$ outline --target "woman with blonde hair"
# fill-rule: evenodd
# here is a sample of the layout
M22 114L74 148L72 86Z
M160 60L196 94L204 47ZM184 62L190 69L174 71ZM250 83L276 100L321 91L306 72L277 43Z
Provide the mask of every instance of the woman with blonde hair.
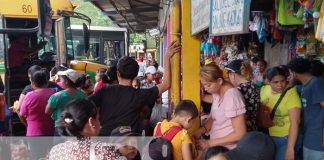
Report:
M245 61L241 60L235 60L231 62L225 67L228 72L230 81L241 93L242 94L245 101L246 113L246 119L247 131L257 131L258 129L256 121L257 115L257 110L259 106L260 102L260 97L259 88L252 82L253 76L253 71L249 63Z
M196 131L194 135L196 139L200 138L202 134L209 132L210 136L210 140L199 140L199 147L202 149L206 149L215 146L223 146L229 149L234 149L238 141L243 137L246 132L246 125L245 118L244 114L246 111L243 98L240 92L233 85L228 82L224 80L222 70L215 64L209 64L202 67L200 75L201 75L201 83L206 91L212 94L213 98L211 113L205 125L200 128Z

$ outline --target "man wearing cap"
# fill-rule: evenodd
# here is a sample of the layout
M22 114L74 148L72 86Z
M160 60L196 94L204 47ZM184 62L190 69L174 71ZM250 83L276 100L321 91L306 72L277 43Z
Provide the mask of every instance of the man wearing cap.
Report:
M157 85L155 81L154 82L157 71L156 68L154 66L150 66L146 68L145 73L145 80L144 78L141 82L141 87L139 88L146 89L151 88L156 86ZM144 120L143 121L143 126L145 131L145 135L150 136L154 135L153 134L153 129L150 125L150 120L153 106L155 105L155 102L151 104L149 104L148 108L146 105L144 109L142 109L142 115Z
M145 78L141 83L141 88L151 88L155 86L156 86L156 84L154 80L155 80L155 78L157 71L155 67L154 66L150 66L146 68L145 73Z
M100 134L102 136L109 136L112 130L120 126L131 126L135 133L141 133L142 129L140 122L140 112L143 107L154 103L159 96L160 95L171 87L171 71L170 60L172 56L176 53L180 51L181 46L173 42L172 42L167 51L164 58L165 58L164 64L165 72L164 76L165 80L161 84L149 89L136 89L132 87L132 83L133 79L138 75L139 67L136 61L130 57L124 57L119 60L117 67L118 85L114 85L103 88L88 98L91 100L100 108L100 120L102 127Z

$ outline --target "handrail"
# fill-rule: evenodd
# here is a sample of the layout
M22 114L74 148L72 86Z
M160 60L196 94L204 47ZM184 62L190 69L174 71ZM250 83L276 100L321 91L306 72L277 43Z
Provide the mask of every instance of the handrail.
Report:
M15 34L19 33L17 34L28 33L34 33L39 31L39 26L37 26L37 27L25 29L19 28L8 28L0 29L0 34L9 34L13 33Z

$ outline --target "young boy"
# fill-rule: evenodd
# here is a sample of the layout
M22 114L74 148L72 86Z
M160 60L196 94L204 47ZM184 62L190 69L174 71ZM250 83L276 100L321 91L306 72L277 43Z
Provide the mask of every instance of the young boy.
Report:
M196 105L190 100L183 100L176 106L175 113L175 117L170 121L165 120L158 124L154 131L154 136L158 136L157 133L159 128L161 134L164 135L170 131L173 127L179 127L183 129L177 133L171 140L173 157L174 160L190 160L194 159L194 157L192 151L192 145L193 143L186 129L188 129L193 125L194 119L198 117L198 111Z

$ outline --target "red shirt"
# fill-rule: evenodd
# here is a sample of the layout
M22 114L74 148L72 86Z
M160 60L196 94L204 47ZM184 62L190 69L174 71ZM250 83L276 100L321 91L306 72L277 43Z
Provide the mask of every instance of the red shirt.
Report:
M107 83L103 83L101 79L99 82L98 80L98 83L95 88L94 91L95 92L97 92L100 88L105 87L109 86L108 85Z
M15 67L19 67L23 64L24 58L28 53L26 52L28 48L23 44L15 42L14 43L13 42L8 50L9 62L9 67L11 68Z

